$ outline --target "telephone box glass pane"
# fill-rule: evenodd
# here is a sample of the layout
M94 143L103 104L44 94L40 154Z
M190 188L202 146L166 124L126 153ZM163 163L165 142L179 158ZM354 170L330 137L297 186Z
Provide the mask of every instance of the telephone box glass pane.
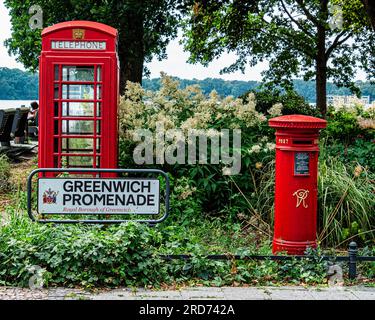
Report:
M94 96L94 86L92 85L85 85L87 84L81 85L68 85L64 84L62 89L62 98L65 99L70 99L89 100L93 100Z
M94 139L88 138L63 138L62 141L62 149L65 154L65 152L78 151L90 151L92 154L94 147ZM99 146L97 146L97 151L99 148Z
M58 102L54 102L54 116L57 117L59 116L59 104Z
M54 68L54 80L57 81L59 80L59 65L55 65Z
M59 139L58 138L54 138L54 152L57 153L58 151L59 143Z
M98 102L97 104L97 108L96 113L97 111L97 117L100 117L101 115L101 103Z
M93 134L94 132L94 121L90 120L62 120L62 133L65 134ZM100 134L100 121L97 121L97 134Z
M92 167L93 165L93 157L89 156L74 156L66 157L68 156L63 156L61 161L63 166L66 167L66 166L73 167Z
M98 66L97 69L97 79L98 83L100 81L102 81L101 68L101 66Z
M97 152L100 153L101 149L100 144L100 140L98 137L96 140L96 144Z
M62 132L65 134L93 134L94 132L94 123L93 121L73 120L63 120L62 123Z
M62 80L65 81L88 81L93 82L94 80L94 67L92 66L63 66L62 71L62 76L63 74Z
M93 116L94 114L94 103L88 102L63 102L62 105L62 115L65 116Z
M100 134L101 132L101 126L100 128L101 121L98 120L96 126L97 132L95 133Z
M54 86L54 99L58 99L59 97L59 86L60 85L56 84Z
M101 91L102 91L101 85L98 85L97 88L97 97L95 97L99 100L100 100L102 95Z
M56 120L54 122L54 135L58 135L59 133L59 122L60 121Z
M92 167L93 165L93 161L94 157L88 156L65 156L61 157L61 167ZM99 167L100 165L100 158L96 156L96 166Z

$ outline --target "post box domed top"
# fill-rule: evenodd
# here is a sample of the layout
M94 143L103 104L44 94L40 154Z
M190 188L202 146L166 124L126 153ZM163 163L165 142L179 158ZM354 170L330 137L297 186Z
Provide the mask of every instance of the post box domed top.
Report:
M310 116L302 115L285 115L270 119L269 122L270 127L277 128L303 129L321 129L325 128L327 123L326 120Z
M42 36L45 36L51 33L52 33L66 29L81 28L94 30L103 33L107 34L113 37L117 37L118 31L114 28L110 26L101 23L90 21L68 21L66 22L58 23L49 27L45 28L42 32Z

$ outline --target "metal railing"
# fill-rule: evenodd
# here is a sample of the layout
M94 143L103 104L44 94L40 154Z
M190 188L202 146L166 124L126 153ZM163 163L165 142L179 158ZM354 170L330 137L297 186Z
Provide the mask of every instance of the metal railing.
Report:
M348 256L322 256L321 259L327 261L348 262L348 277L352 280L356 278L357 274L357 262L368 262L375 261L375 256L358 256L358 247L356 242L350 242L348 250ZM288 261L295 260L312 259L316 259L316 256L306 255L241 255L219 254L206 255L205 259L216 260L243 260L247 261L256 260L269 260ZM168 261L179 259L188 260L192 258L192 256L188 254L179 254L177 255L160 255L161 258Z

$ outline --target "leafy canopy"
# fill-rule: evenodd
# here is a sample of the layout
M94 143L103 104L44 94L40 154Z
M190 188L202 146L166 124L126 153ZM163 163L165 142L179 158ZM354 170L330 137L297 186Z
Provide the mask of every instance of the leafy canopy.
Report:
M154 0L150 1L138 0L72 0L68 1L52 0L4 0L5 6L9 9L12 27L12 37L6 40L5 45L9 48L9 53L14 54L19 62L23 63L26 68L33 70L38 69L38 58L41 48L41 29L30 29L29 22L31 16L28 12L31 5L39 5L43 11L43 28L56 23L71 20L91 20L107 24L118 29L119 33L119 40L120 60L125 55L127 61L121 61L124 66L130 60L138 58L147 62L155 55L160 59L165 58L166 54L166 47L169 41L177 35L176 25L178 21L178 15L174 8L176 0Z
M265 60L269 60L269 68L263 74L265 81L285 87L292 87L292 77L301 77L305 80L311 80L317 73L316 67L320 58L326 68L327 78L333 80L336 85L349 87L353 91L358 92L354 79L357 68L361 68L368 73L369 80L374 80L375 58L374 34L366 20L358 21L358 15L350 15L352 7L357 13L361 4L358 0L355 5L345 7L342 26L339 23L337 13L327 0L294 1L290 0L256 0L250 1L228 0L219 1L195 1L190 17L185 20L184 26L186 37L184 41L185 48L191 53L189 61L193 63L200 62L206 65L214 60L224 52L235 52L239 58L233 63L221 71L225 73L239 70L244 71L247 64L253 66ZM323 44L323 51L319 52L320 40ZM320 36L318 33L319 28L324 32Z

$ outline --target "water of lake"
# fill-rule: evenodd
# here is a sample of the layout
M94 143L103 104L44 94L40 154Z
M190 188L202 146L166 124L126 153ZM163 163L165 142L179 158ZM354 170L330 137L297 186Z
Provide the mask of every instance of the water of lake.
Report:
M0 100L0 109L17 108L18 108L24 105L26 107L30 107L30 103L36 100Z

